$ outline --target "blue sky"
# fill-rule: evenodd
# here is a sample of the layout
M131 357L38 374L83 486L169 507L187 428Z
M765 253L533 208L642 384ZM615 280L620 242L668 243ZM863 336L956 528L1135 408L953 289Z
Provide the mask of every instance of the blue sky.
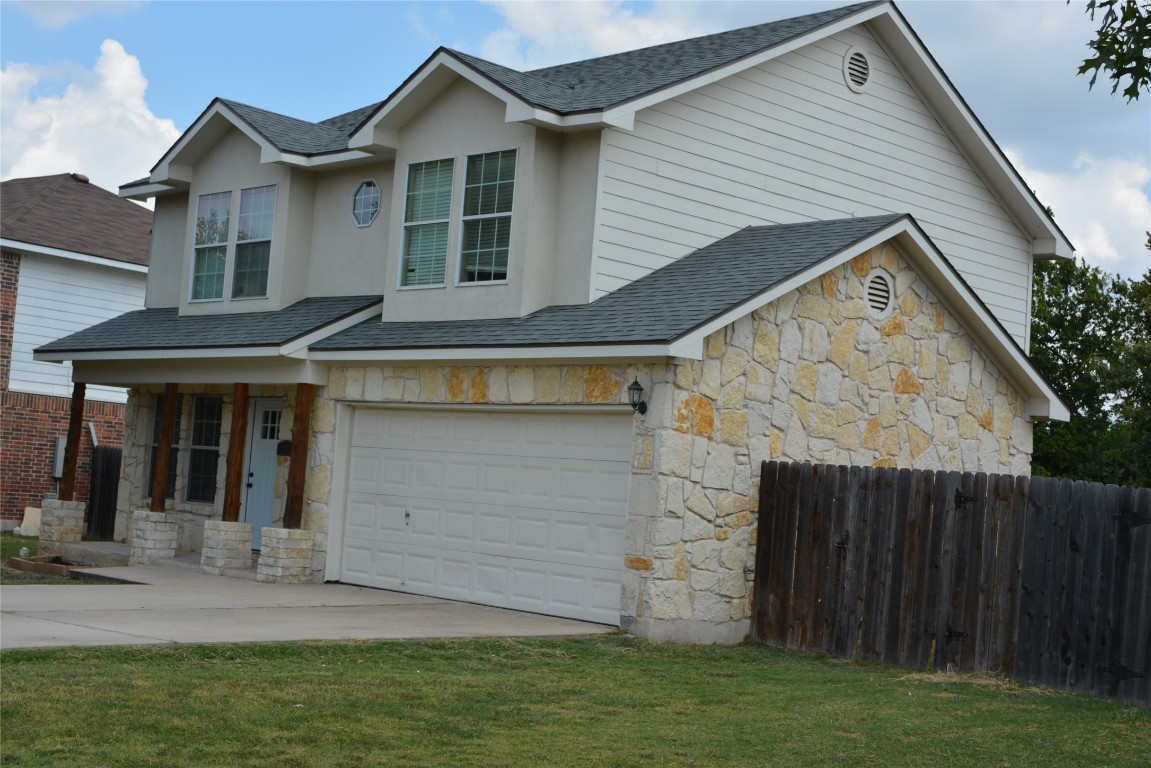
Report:
M108 189L142 176L217 95L304 119L321 120L384 98L440 45L454 47L515 68L532 68L769 21L845 4L822 2L616 2L596 0L577 2L208 2L26 2L0 1L0 55L4 61L0 97L0 178L79 171ZM1059 222L1085 259L1131 278L1151 268L1143 232L1151 228L1151 93L1129 105L1102 83L1089 93L1086 78L1074 75L1094 29L1079 0L933 2L906 0L897 4L970 105Z

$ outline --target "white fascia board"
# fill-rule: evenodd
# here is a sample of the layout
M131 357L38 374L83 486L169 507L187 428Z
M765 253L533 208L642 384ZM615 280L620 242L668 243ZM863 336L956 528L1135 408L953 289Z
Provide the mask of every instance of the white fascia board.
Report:
M33 358L38 361L51 362L80 361L98 361L121 362L155 360L173 360L188 359L201 360L219 358L274 358L280 356L280 348L272 346L259 347L190 348L111 350L34 352Z
M432 348L341 350L311 350L308 355L309 359L328 363L379 362L441 362L512 361L516 362L570 360L625 360L638 362L665 360L672 356L669 344L655 344L633 345L591 345L531 347L451 348Z
M116 260L98 256L63 250L34 244L0 238L0 246L32 254L49 256L144 274L148 272L147 266Z
M340 320L333 322L280 347L280 355L304 358L312 357L307 353L307 347L321 340L367 320L380 317L382 310L382 301Z
M965 151L969 152L991 188L1005 201L1014 198L1022 207L1048 233L1046 237L1032 237L1032 255L1037 258L1071 258L1075 255L1073 246L1046 214L1017 171L983 126L901 15L887 6L883 6L883 23L874 25L877 36L888 48L895 50L897 63L919 68L917 81L932 89L934 93L924 94L929 104L945 107L942 123ZM908 62L897 54L901 51L912 55L913 61ZM1021 206L1004 202L1008 210L1019 210ZM893 36L888 24L895 28L899 34ZM1030 235L1033 231L1029 227L1020 227Z
M625 111L633 115L641 110L661 103L759 65L805 46L814 41L833 35L882 15L891 15L890 6L886 4L865 9L801 36L790 39L758 53L688 79L681 81L608 110L619 118Z
M174 162L205 125L216 116L222 117L260 147L262 159L268 152L279 153L277 149L272 145L250 125L222 102L216 102L200 116L197 120L180 138L162 158L150 175L150 180L154 185L173 180L191 182L191 169Z
M130 387L152 384L163 384L175 382L186 385L204 384L213 385L231 385L238 382L253 384L286 384L309 383L322 386L328 382L328 367L307 361L285 360L281 358L277 360L226 360L217 362L197 360L173 361L135 361L131 364L90 361L73 366L73 380L90 384Z
M276 162L297 167L310 169L374 159L378 156L368 151L352 150L316 156L305 156L294 154L282 153L278 159L265 162Z
M177 189L178 185L163 183L150 183L146 184L119 187L118 194L119 198L141 201L145 201L151 198L166 194Z
M440 51L416 72L406 84L349 139L349 149L359 149L379 145L379 125L400 108L406 100L423 85L425 81L441 68L449 70L454 74L470 82L506 104L517 112L531 113L532 108L513 94L464 64L445 51ZM398 133L390 126L385 126L383 130L398 138Z

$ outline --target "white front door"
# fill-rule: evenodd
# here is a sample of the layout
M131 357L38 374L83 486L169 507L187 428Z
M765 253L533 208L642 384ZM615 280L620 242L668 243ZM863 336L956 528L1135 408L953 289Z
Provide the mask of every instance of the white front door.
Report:
M615 624L619 619L629 481L632 422L631 413L502 412L360 408L355 411L350 439L341 582Z
M261 528L273 525L274 513L274 483L277 465L276 461L282 403L279 398L261 398L253 400L251 420L251 432L249 436L245 492L241 519L253 525L252 549L257 550L261 549Z

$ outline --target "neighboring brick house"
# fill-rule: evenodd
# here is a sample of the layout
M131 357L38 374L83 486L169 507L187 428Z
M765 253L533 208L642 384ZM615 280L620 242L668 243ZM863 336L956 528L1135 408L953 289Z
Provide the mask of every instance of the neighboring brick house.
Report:
M1029 471L1032 421L1068 418L1068 411L1025 355L1033 261L1071 256L1070 245L891 3L875 2L531 72L519 72L440 48L385 101L314 124L218 98L144 178L123 186L121 194L157 201L147 308L45 345L37 358L73 361L82 381L131 383L117 531L151 546L167 535L214 573L250 563L249 547L261 550L257 579L332 580L606 622L649 637L732 642L747 630L759 462L766 459L1021 473Z
M39 506L44 497L56 492L57 440L67 434L71 388L71 365L34 361L33 349L55 338L143 306L153 216L149 210L89 183L88 178L75 173L9 180L0 184L0 525L7 529L19 524L26 506ZM125 389L92 385L85 408L84 444L78 462L77 499L87 500L93 430L100 445L122 446Z

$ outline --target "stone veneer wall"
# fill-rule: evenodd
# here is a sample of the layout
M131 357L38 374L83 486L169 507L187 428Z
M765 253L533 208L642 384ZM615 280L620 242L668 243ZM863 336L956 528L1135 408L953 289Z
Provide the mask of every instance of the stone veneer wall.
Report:
M624 628L650 637L709 642L738 642L746 632L750 613L749 570L753 566L759 465L767 459L1028 474L1031 449L1031 424L1024 416L1024 400L972 342L970 336L892 246L885 246L866 253L709 336L703 361L686 360L668 368L662 379L653 369L651 406L636 441L655 458L647 477L633 476L632 492L656 499L649 515L629 518L623 604ZM865 298L865 277L878 266L894 275L896 308L886 319L873 319Z
M230 437L232 406L232 387L224 385L179 385L183 403L180 420L179 447L174 498L167 501L166 509L180 516L178 550L201 551L203 547L204 522L222 519L223 485L226 473L226 458ZM151 494L150 468L156 398L164 392L164 386L151 385L130 389L126 407L125 430L114 537L118 542L128 539L132 511L148 507ZM185 498L193 412L193 398L198 395L223 396L222 418L215 500L211 503L189 502ZM281 439L288 439L291 432L294 409L295 386L252 385L249 394L249 399L278 397L284 400L280 429ZM275 522L282 522L288 458L278 457L278 469L274 480Z

